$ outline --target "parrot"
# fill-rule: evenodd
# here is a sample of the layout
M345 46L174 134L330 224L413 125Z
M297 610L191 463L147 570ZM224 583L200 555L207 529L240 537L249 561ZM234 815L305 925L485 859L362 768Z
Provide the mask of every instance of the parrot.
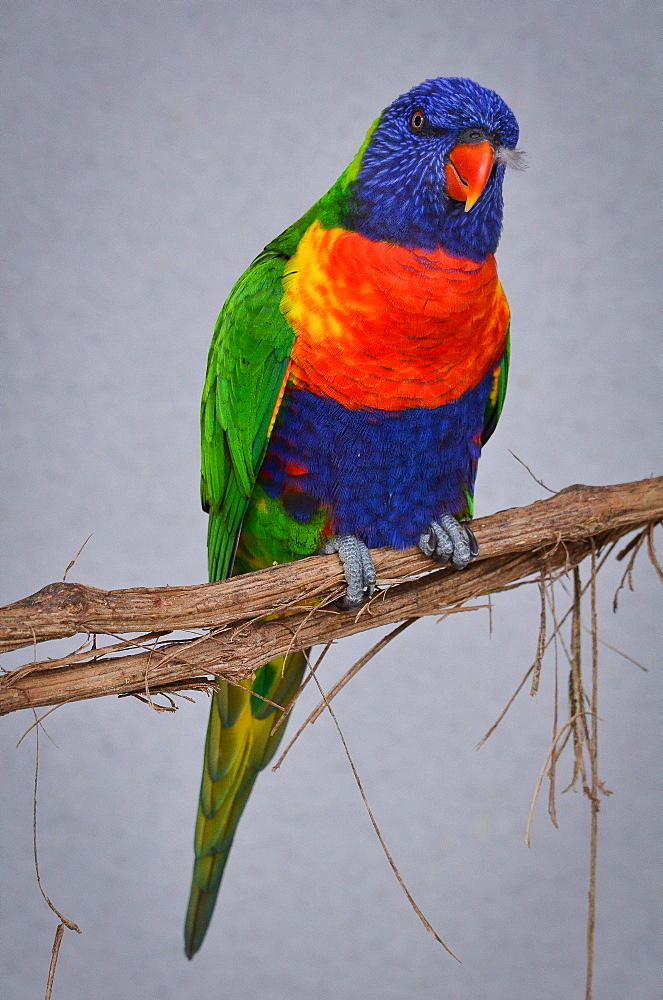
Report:
M211 344L201 406L201 499L208 516L208 569L212 581L320 553L338 554L348 586L341 605L354 609L377 588L371 547L419 548L428 556L462 570L479 552L470 526L478 459L501 414L506 390L510 344L510 311L497 274L494 255L502 229L505 167L520 165L519 128L513 113L497 93L461 76L426 80L395 100L374 120L357 154L330 189L303 216L264 248L234 285L220 313ZM195 861L185 925L185 954L192 959L206 935L237 826L259 772L272 760L286 726L274 724L294 700L305 675L308 651L295 651L271 660L238 686L220 680L212 695L194 840Z

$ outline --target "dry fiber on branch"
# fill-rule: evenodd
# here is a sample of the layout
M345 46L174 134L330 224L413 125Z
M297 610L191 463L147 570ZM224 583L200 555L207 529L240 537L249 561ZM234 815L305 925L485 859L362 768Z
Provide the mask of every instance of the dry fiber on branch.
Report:
M572 570L590 553L636 529L649 529L663 520L663 477L631 483L604 487L571 486L551 498L473 521L473 527L481 548L479 559L460 574L447 567L431 571L431 561L414 548L400 553L385 548L373 552L381 590L356 613L340 612L332 602L343 592L343 574L338 559L317 556L217 583L194 586L105 591L75 583L53 583L31 596L0 610L0 651L32 646L44 641L82 634L113 636L117 641L102 648L87 648L61 658L28 663L0 677L0 713L114 694L186 690L208 685L214 675L237 683L274 656L398 621L438 613L472 599L508 589L536 573ZM189 640L165 641L164 636L176 630L204 630L204 634ZM123 639L121 633L146 633Z

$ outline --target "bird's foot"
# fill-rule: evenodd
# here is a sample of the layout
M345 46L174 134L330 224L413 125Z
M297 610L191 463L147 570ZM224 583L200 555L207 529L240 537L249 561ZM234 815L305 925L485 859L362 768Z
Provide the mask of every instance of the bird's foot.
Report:
M456 518L448 514L443 514L439 520L431 522L428 531L420 535L419 546L425 555L431 556L441 562L451 561L455 569L463 569L478 556L479 545L469 525L460 523Z
M358 607L363 601L365 596L371 596L376 589L376 571L368 547L357 537L353 535L337 535L329 538L320 550L320 554L328 554L337 553L343 565L345 577L347 582L347 592L339 603L342 608L348 610Z

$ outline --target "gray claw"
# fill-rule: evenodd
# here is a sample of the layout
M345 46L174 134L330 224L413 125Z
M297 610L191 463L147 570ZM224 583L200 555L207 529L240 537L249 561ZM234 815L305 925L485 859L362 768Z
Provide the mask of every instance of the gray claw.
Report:
M467 523L463 525L468 538L470 549L470 559L472 560L476 559L479 553L479 544L470 526Z
M439 521L432 521L428 531L420 536L419 546L424 553L442 562L451 561L456 569L463 569L478 555L479 547L475 536L469 527L460 523L451 515L445 514L440 517Z
M343 565L347 585L347 593L340 603L343 608L351 609L359 606L367 595L372 595L376 586L376 571L368 548L360 539L353 535L337 535L328 539L320 550L321 554L328 554L337 553Z

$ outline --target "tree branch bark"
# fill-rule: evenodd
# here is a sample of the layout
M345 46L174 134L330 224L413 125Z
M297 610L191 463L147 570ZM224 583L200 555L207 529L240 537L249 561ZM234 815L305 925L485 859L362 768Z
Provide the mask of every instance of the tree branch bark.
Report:
M113 645L72 654L59 659L28 663L0 677L0 714L22 709L115 694L186 690L209 685L211 676L239 682L274 656L405 619L440 613L469 600L513 587L544 568L546 573L571 569L592 552L632 531L663 521L663 477L604 487L571 486L551 498L473 521L473 527L481 548L479 559L460 574L447 567L431 571L431 562L415 548L400 553L386 548L373 551L381 591L355 613L341 612L332 603L344 590L340 561L326 556L317 556L221 582L194 586L105 591L75 583L53 583L31 596L0 609L0 652L78 634L111 635L120 639ZM180 630L213 630L193 640L164 641L163 635ZM148 633L138 638L119 638L122 633Z

